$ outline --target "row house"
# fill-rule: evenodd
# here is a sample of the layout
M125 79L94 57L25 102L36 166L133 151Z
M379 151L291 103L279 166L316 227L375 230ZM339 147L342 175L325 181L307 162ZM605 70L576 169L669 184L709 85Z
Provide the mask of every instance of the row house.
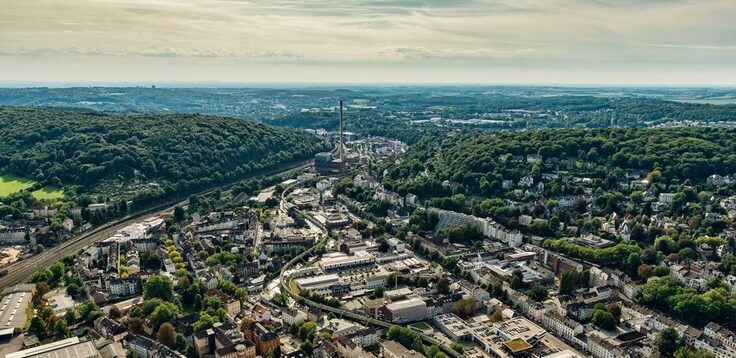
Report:
M364 350L363 347L348 339L344 337L334 340L333 344L339 353L346 357L363 358L370 358L375 357L373 354Z
M567 341L573 341L574 337L584 332L584 328L581 324L570 319L562 316L555 312L551 311L547 311L542 316L541 324L551 332L555 333L556 337L561 338Z
M711 322L707 324L703 330L703 336L710 338L718 342L725 350L729 351L731 357L736 356L736 337L733 332L715 323Z
M431 317L438 315L450 313L452 309L463 297L460 293L455 293L447 296L442 297L434 299L425 299L428 314L426 316ZM481 300L476 302L482 302Z
M502 284L502 289L506 292L509 299L513 305L518 305L521 311L537 321L541 321L544 314L552 309L551 307L547 307L538 302L535 301L523 293L515 290L511 288L508 282L504 281Z
M596 332L592 332L588 337L587 342L586 349L591 353L594 358L616 358L616 347L611 343L603 337Z
M695 349L706 352L711 354L717 358L731 358L736 357L736 353L724 347L721 343L716 340L709 337L701 337L696 340L693 346Z
M680 323L664 315L655 312L645 307L629 301L624 300L620 302L622 311L622 315L627 320L632 321L636 321L633 325L636 330L642 333L646 333L648 338L652 340L656 339L659 332L665 328L672 327L679 331L687 343L692 341L694 337L688 337L687 333L694 331L688 326Z
M22 243L26 242L26 236L30 234L30 229L27 227L12 227L10 228L0 228L0 243L7 244L11 244Z
M369 328L364 328L350 334L345 335L343 338L347 339L351 341L357 345L361 347L368 347L376 345L378 343L380 335L378 331L375 328L371 327Z

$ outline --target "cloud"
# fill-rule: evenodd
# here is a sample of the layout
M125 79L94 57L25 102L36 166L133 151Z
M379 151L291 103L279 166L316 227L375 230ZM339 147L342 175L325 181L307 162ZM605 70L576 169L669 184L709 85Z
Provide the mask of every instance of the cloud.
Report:
M246 64L303 65L302 74L318 66L346 66L346 73L361 75L360 71L385 71L379 65L396 66L405 70L398 75L417 69L432 74L434 69L467 66L466 71L516 73L572 71L586 69L609 72L612 67L652 71L656 64L690 66L697 72L696 64L706 64L712 68L735 67L733 35L736 31L736 8L731 0L411 0L390 1L378 0L77 0L60 3L56 0L0 0L0 57L32 57L35 63L57 64L63 57L136 59L136 70L155 62L184 63L201 66L203 77L216 65L234 69ZM10 69L0 69L0 77L16 76Z
M732 46L724 45L726 46L716 45L707 45L703 44L699 45L677 44L659 43L647 43L642 45L649 47L662 48L682 49L693 50L703 50L726 51L732 51L736 50L736 45Z
M250 51L243 51L235 52L220 48L216 49L172 48L167 47L161 48L153 47L137 50L117 50L94 48L79 48L75 47L59 48L45 47L47 48L31 48L0 46L0 55L13 56L43 56L64 55L118 57L124 58L129 57L159 57L164 58L168 57L211 58L277 59L298 59L303 57L303 55L286 50Z
M459 50L447 49L429 49L422 47L412 47L388 47L379 49L374 53L381 57L389 59L414 60L456 61L484 61L500 59L506 59L521 56L527 56L535 51L531 48L507 49L492 49L484 48Z

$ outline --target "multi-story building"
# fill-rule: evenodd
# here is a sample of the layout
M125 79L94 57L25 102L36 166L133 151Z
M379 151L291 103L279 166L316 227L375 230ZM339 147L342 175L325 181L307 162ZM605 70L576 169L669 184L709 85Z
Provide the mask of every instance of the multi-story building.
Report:
M246 337L253 341L255 344L257 354L265 357L268 353L273 351L278 347L280 342L279 337L277 334L269 330L259 322L249 321L244 324L245 332Z
M301 247L306 248L313 246L316 239L316 234L310 230L294 228L284 228L274 232L272 236L264 241L264 245L267 253L276 253L285 252L295 248Z
M253 341L244 336L233 323L217 323L211 328L193 333L193 344L198 357L233 358L252 358L256 357L256 347Z
M724 176L718 175L720 174L713 174L707 178L707 184L715 186L719 186L727 184L729 184L732 182L732 178L730 175Z
M333 318L326 322L326 324L320 329L320 333L325 332L329 333L333 339L339 338L350 335L354 333L365 329L365 327L357 323L352 322L337 318Z
M344 336L344 338L349 339L357 345L363 347L368 347L377 344L379 339L379 335L375 328L364 328Z
M123 297L130 296L134 295L138 293L137 280L133 277L126 278L113 278L109 280L107 287L110 295L115 296Z
M230 317L234 317L240 313L241 309L241 304L239 300L223 292L218 289L208 289L205 294L205 296L213 296L219 298L220 300L225 306L227 313Z
M555 312L549 311L543 314L541 323L546 328L554 333L558 338L562 338L568 341L573 341L573 337L583 333L584 328L581 324L570 319L562 316Z
M403 323L414 322L426 319L428 315L427 305L425 301L417 298L413 298L406 300L388 303L382 310L383 314L386 321L399 324Z
M142 252L149 250L154 250L158 248L159 244L159 240L154 238L140 238L138 239L132 239L129 241L137 251Z
M564 272L571 270L575 270L579 272L583 270L583 265L573 260L567 258L560 255L551 253L548 257L549 257L549 262L553 272L560 277Z
M589 273L589 280L588 284L593 287L598 286L602 286L608 284L609 275L605 272L599 268L594 266L590 268Z
M97 332L104 337L116 341L118 341L127 335L128 331L126 326L118 322L113 320L106 317L101 317L94 321L94 327Z
M375 356L369 352L365 351L363 347L350 340L345 337L343 337L333 341L336 349L341 355L345 357L358 358L374 358Z
M729 358L736 357L736 338L733 332L715 323L711 322L704 327L701 337L694 341L694 346L695 348L709 352L716 356L716 358Z
M587 344L587 348L594 358L615 358L615 346L595 332L594 332L588 336Z
M481 233L485 236L505 243L512 247L520 247L523 243L523 235L517 230L509 230L500 224L490 219L480 219L480 227Z
M297 308L292 308L286 307L281 310L281 316L282 322L286 325L291 325L295 323L307 321L307 317L306 313Z
M157 353L160 349L160 345L156 342L148 338L134 334L130 334L126 339L130 348L135 352L137 357L142 358L155 358Z
M9 244L14 243L21 243L25 242L26 235L29 235L30 229L26 227L15 227L11 228L4 228L0 229L0 242Z
M422 354L413 350L409 350L399 343L398 342L390 341L386 340L386 341L381 342L381 356L387 358L424 358L426 357Z

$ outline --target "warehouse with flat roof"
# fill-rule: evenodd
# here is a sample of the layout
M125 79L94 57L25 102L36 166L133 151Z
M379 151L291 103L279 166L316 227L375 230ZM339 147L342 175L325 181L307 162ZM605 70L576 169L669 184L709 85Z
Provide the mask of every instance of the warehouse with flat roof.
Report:
M322 275L304 278L301 278L294 280L300 290L304 291L307 290L311 290L315 291L327 289L334 285L339 284L340 277L336 274L330 274L328 275Z
M61 357L76 358L93 358L100 357L99 352L92 341L80 342L79 337L72 337L67 339L62 340L32 348L31 348L6 355L6 358L57 358Z
M35 286L31 284L24 284L9 287L2 291L3 296L0 300L0 334L5 335L18 333L22 330L27 318L27 314L32 297L35 290Z

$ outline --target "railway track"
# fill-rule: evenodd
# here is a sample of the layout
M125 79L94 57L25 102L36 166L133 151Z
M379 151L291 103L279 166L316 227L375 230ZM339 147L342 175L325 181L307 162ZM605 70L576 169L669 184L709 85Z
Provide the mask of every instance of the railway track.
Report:
M75 253L79 250L109 237L121 229L133 223L140 222L152 217L158 216L173 212L174 206L183 206L188 204L188 199L179 198L126 216L122 218L95 228L72 239L46 250L39 254L7 266L2 270L7 270L7 274L0 278L0 290L15 284L26 282L35 272L42 268L48 267L65 256ZM194 195L205 195L218 190L228 190L238 183L258 176L271 177L288 175L299 172L312 166L312 160L307 160L295 163L285 168L281 168L257 174L220 186L197 193Z

